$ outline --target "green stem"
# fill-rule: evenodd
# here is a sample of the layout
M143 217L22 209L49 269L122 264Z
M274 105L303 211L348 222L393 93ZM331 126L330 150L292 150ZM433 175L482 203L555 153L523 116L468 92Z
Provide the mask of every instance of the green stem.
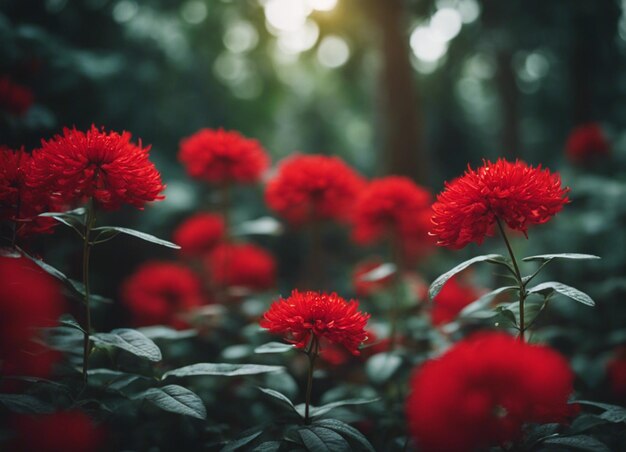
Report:
M398 321L399 301L403 296L402 275L404 274L404 270L401 246L398 239L395 235L390 238L390 248L391 260L396 266L396 270L393 276L393 287L394 293L392 299L392 304L390 314L390 320L389 351L393 353L397 341L398 327Z
M309 414L311 397L312 392L313 378L313 374L315 361L318 355L319 349L319 342L316 336L312 333L312 337L310 345L306 353L309 359L309 364L307 382L306 396L305 403L305 416L304 421L307 426L310 422Z
M312 290L321 290L323 285L322 268L322 243L321 228L322 224L318 220L314 219L309 226L310 238L309 262L308 277L307 277L309 288Z
M511 258L514 269L514 273L519 287L519 323L518 328L520 333L519 337L521 341L525 341L525 334L526 328L525 324L524 303L527 295L525 287L518 264L509 241L506 235L504 228L500 219L496 217L497 224Z
M85 319L86 324L84 330L83 366L83 380L86 385L88 378L87 374L88 368L88 362L91 346L90 341L91 323L90 300L90 288L89 273L90 253L92 244L90 242L90 234L95 222L95 212L93 200L89 199L87 206L83 245L83 252L82 273L84 289Z

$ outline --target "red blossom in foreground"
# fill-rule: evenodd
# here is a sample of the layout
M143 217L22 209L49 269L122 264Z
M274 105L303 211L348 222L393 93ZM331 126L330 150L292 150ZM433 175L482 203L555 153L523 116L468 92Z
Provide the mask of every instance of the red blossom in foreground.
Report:
M625 346L618 349L613 359L609 361L606 368L607 376L610 388L613 395L618 401L626 402L626 346Z
M427 235L430 227L431 207L431 195L427 190L417 185L407 178L399 176L391 176L372 181L359 196L355 204L353 218L354 228L352 236L357 243L371 243L387 238L398 241L405 251L411 250L415 254L420 254L419 249L423 251L432 246L432 239Z
M169 325L179 328L185 327L186 323L181 319L186 312L203 304L204 300L202 294L201 282L191 270L177 263L155 261L144 264L124 282L121 292L123 301L130 311L136 325L140 326L157 325L155 324Z
M161 182L161 176L149 159L149 147L142 148L140 141L137 145L130 142L131 134L127 132L106 132L93 126L86 132L65 128L62 135L57 135L47 142L42 140L42 147L33 153L33 167L28 181L29 187L54 193L61 202L68 203L93 198L99 205L108 210L115 210L125 203L142 209L147 202L164 199L160 194L166 188Z
M599 124L595 123L587 123L577 127L572 131L567 139L565 147L566 154L570 161L578 164L582 164L606 157L610 154L610 144L604 132Z
M521 437L523 423L548 423L565 421L572 411L567 401L572 389L574 376L565 359L556 352L544 346L530 345L502 333L480 333L457 344L442 356L426 363L416 372L411 381L411 392L405 405L409 428L420 449L427 452L438 451L447 452L479 450L517 440Z
M364 185L362 178L340 158L321 155L298 155L284 160L279 166L277 175L268 183L265 195L268 206L289 221L295 224L302 224L318 220L344 220L349 217L352 206L357 195Z
M226 131L222 129L202 129L181 141L178 157L191 177L213 183L249 183L258 181L269 165L269 158L266 152L257 140L247 138L235 131Z
M94 452L103 449L102 442L105 438L105 433L101 427L97 427L87 415L81 411L69 411L50 414L33 416L20 415L13 418L10 423L16 436L10 441L8 449L11 452L35 451L42 452Z
M40 233L50 232L57 223L53 218L37 217L42 212L57 210L58 206L54 205L50 196L47 192L29 187L27 181L32 168L32 156L22 149L16 151L0 146L0 220L8 220L15 222L17 236L25 236Z
M560 176L538 166L534 168L521 161L509 162L500 158L495 164L485 160L482 167L475 170L469 167L463 176L446 183L444 191L439 194L432 208L433 212L431 234L436 237L438 245L459 249L472 242L481 244L487 235L492 235L497 218L503 221L512 229L526 233L529 225L545 223L560 210L569 200L567 196L568 188L562 188Z
M187 255L197 256L202 255L214 248L223 237L225 232L225 225L221 216L209 213L199 213L187 219L177 227L173 234L173 239L175 243L182 247L181 252Z
M481 295L480 291L470 285L463 284L457 276L448 280L439 293L433 300L431 314L432 324L439 326L454 320L459 313L469 304L478 299Z
M306 348L312 339L311 335L318 339L341 345L354 355L359 355L359 347L367 338L365 327L370 316L358 311L358 302L354 300L347 301L335 293L329 294L309 291L301 292L294 290L289 298L282 298L273 303L260 322L260 326L275 334L283 334L289 342L294 343L297 348Z
M26 113L33 103L34 99L33 93L29 88L13 82L8 76L2 76L0 79L0 109L16 116L20 116Z
M55 280L28 259L0 257L0 373L4 375L29 375L47 378L58 355L35 341L38 328L50 327L55 325L63 311L65 304L58 285Z
M276 282L276 264L274 256L264 249L254 244L239 244L223 243L214 248L208 255L205 262L207 270L211 279L218 287L237 287L260 291L272 288Z

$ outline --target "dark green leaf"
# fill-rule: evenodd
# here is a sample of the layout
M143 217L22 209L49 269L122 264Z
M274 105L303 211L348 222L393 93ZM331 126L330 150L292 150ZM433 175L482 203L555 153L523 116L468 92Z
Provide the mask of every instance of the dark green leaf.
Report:
M300 415L300 414L294 405L288 397L281 393L272 389L259 387L258 389L268 396L274 400L278 401L280 405L287 409L292 411Z
M268 441L256 446L253 450L252 448L252 452L275 452L279 451L281 444L279 441Z
M353 427L341 421L334 419L322 419L320 420L315 420L313 423L317 425L331 429L339 433L344 437L355 442L360 446L357 450L361 450L370 452L374 452L374 449L365 436L359 431Z
M541 444L561 446L578 450L593 452L611 452L611 450L603 443L593 437L585 435L577 435L573 436L562 436L549 438L542 441Z
M570 427L568 431L571 433L582 433L595 427L601 425L607 424L609 421L600 417L596 415L590 414L584 414L579 416L572 422Z
M108 388L116 391L120 391L138 380L143 380L148 381L149 379L143 376L104 368L99 369L92 369L88 370L89 379L88 380L89 385L97 387Z
M554 291L569 298L589 306L595 306L595 302L586 294L574 288L558 282L551 282L542 283L532 288L528 289L528 293L549 293Z
M294 345L290 344L287 344L279 342L270 342L255 348L254 352L258 354L281 353L287 352L295 349Z
M62 326L64 326L75 329L83 333L84 335L85 331L71 315L65 315L60 319L59 324Z
M260 430L228 443L221 449L221 452L231 452L235 451L240 448L247 445L253 441L260 436L264 431Z
M481 311L488 307L495 298L502 293L509 291L519 290L517 286L506 286L505 287L501 287L483 295L480 298L466 306L459 314L459 317L470 317L474 316L477 312Z
M396 354L392 353L379 353L370 357L366 363L365 369L369 379L375 384L383 384L392 377L402 364L402 358Z
M429 289L429 296L430 300L434 299L448 280L461 271L476 263L485 261L506 262L505 258L503 256L496 254L489 254L487 255L477 256L462 263L438 277L431 285Z
M0 394L0 403L13 412L23 414L33 414L50 413L55 411L54 407L49 404L38 399L30 395L24 394Z
M183 330L176 330L172 328L164 326L158 325L152 326L139 328L136 330L143 334L147 337L152 340L176 340L185 339L197 336L197 331L193 329Z
M207 416L206 409L202 400L193 392L183 387L176 385L168 385L161 388L151 388L141 394L139 398L145 398L163 410L204 420Z
M113 330L109 333L98 333L91 336L91 340L98 346L110 346L122 349L136 356L144 358L154 362L158 362L162 359L162 355L158 346L151 340L137 330L136 329L117 329Z
M626 408L616 405L602 403L590 401L582 400L578 400L570 403L575 403L585 405L593 406L601 409L605 411L600 415L601 418L613 423L617 423L626 422Z
M316 426L310 426L297 430L302 440L308 451L313 452L330 452L351 451L350 446L344 438L336 432L327 428Z
M538 255L526 257L522 259L523 261L542 260L560 259L581 260L597 259L601 259L599 256L586 254L574 253L562 253L558 254L548 254Z
M327 413L336 408L344 406L350 406L366 404L372 403L380 399L377 398L373 399L348 399L330 403L328 404L317 407L310 406L309 414L311 418L319 417ZM305 404L300 404L295 407L301 416L304 416L305 410Z
M167 247L176 249L180 249L180 246L171 242L161 239L149 234L139 231L127 228L111 226L104 226L102 227L94 228L93 231L100 231L108 233L115 232L121 233L133 236L149 242L153 243Z
M272 372L283 371L285 367L279 366L275 366L251 364L210 363L199 363L172 370L164 374L162 379L170 377L210 376L238 376L262 374Z

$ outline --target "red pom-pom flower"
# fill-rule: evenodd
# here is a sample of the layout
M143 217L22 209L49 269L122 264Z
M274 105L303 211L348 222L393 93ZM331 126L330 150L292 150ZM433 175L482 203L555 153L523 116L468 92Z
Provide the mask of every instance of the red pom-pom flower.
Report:
M206 268L212 281L219 287L235 287L261 291L272 288L276 282L276 263L273 255L264 249L254 244L241 244L223 243L214 248L208 255L206 259Z
M406 404L406 412L409 428L420 449L424 451L456 452L485 449L519 439L524 423L548 423L565 421L572 411L567 402L572 390L574 376L565 359L547 347L527 344L503 333L482 333L458 343L444 355L425 364L417 371L410 383L411 391Z
M185 167L189 175L194 178L217 184L232 183L249 183L258 181L269 164L269 158L266 152L257 140L247 138L235 131L226 131L222 129L203 129L181 141L178 157Z
M284 160L279 166L277 175L268 183L265 194L266 202L270 208L294 224L301 224L313 221L329 219L338 220L348 219L354 199L364 185L362 178L351 168L339 158L320 155L297 155Z
M225 225L221 216L209 213L199 213L187 219L177 227L173 234L173 239L175 243L181 246L181 250L184 254L194 256L203 255L212 249L223 239L225 231Z
M137 145L130 142L131 134L127 132L121 133L104 131L93 126L86 132L65 128L62 135L57 135L49 141L42 141L42 147L33 153L34 160L28 183L35 189L48 190L65 203L92 198L105 209L113 210L126 203L141 209L148 202L165 198L159 194L166 188L161 182L161 176L149 159L149 147L142 148L140 141Z
M318 340L323 339L329 342L341 345L354 355L359 355L359 346L368 338L365 329L369 315L358 311L358 302L354 300L347 301L335 293L329 294L309 291L301 292L294 290L289 298L279 300L273 303L260 322L260 326L275 334L282 334L298 348L306 348L314 337Z
M539 166L535 168L521 161L509 162L500 158L495 164L485 160L483 165L475 170L468 168L464 175L446 184L444 191L439 194L432 208L433 212L431 233L436 237L438 245L459 249L472 242L481 244L486 236L492 234L494 225L498 219L502 220L512 229L526 233L530 225L544 223L561 210L568 201L567 193L570 189L561 187L561 180L559 175Z
M7 76L2 76L0 79L0 109L5 111L13 115L18 116L24 115L32 105L34 100L34 95L30 88L26 87L14 82Z
M610 144L601 126L596 123L588 123L576 127L570 134L565 145L566 154L570 161L578 164L582 164L607 157L610 153Z

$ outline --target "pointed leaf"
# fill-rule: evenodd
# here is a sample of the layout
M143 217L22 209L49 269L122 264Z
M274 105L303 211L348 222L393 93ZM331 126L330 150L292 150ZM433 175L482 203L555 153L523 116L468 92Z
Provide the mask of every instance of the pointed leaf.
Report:
M482 310L488 307L493 300L499 295L506 292L511 291L518 290L518 288L514 286L504 286L506 287L501 287L483 295L478 299L463 308L459 314L459 317L470 317L477 312Z
M150 388L139 397L148 400L163 410L179 414L185 415L204 420L207 416L206 409L202 400L193 392L183 387L176 385L168 385L161 388Z
M374 448L363 434L355 428L343 422L336 419L323 419L314 421L314 424L328 428L340 433L343 437L354 441L359 444L360 448L356 450L364 450L368 452L374 452Z
M55 411L54 407L49 404L38 399L30 395L24 394L0 394L0 404L4 405L6 408L13 412L23 414L30 414L51 413Z
M591 401L581 400L577 400L570 403L573 403L592 406L605 410L600 416L601 418L613 423L617 423L626 422L626 408L616 405L602 403Z
M101 227L93 228L93 231L101 231L105 233L117 232L133 236L149 242L157 244L163 246L176 249L180 249L180 246L171 242L161 239L149 234L139 231L127 228L110 226L105 226Z
M279 342L270 342L255 348L254 352L258 354L281 353L287 352L295 349L294 345L290 344L287 344Z
M328 428L317 426L310 426L297 430L302 440L308 451L313 452L321 452L328 451L333 452L350 451L351 449L346 440L336 432Z
M251 364L210 363L199 363L172 370L165 373L162 378L174 377L207 376L235 376L254 375L275 372L284 370L283 366L275 366Z
M370 357L366 363L365 370L370 380L375 384L382 384L392 377L402 364L402 358L394 353L377 353Z
M139 328L136 330L143 334L147 337L152 340L176 340L185 339L197 336L197 331L193 329L183 330L176 330L167 326L157 325Z
M154 362L161 361L162 357L160 349L154 342L138 331L133 329L116 329L108 333L98 333L91 336L91 340L97 345L106 346L110 346L122 349L136 356L144 358Z
M486 255L477 256L462 263L438 277L431 285L429 289L429 296L430 300L436 297L447 281L456 274L476 263L485 261L506 262L505 258L498 254L490 254Z
M263 432L263 430L259 430L250 434L248 434L240 438L235 440L228 443L222 448L220 452L231 452L235 451L240 448L247 445L253 441L260 436Z
M523 261L542 260L560 259L581 260L597 259L601 259L599 256L587 254L573 253L562 253L558 254L548 254L538 255L526 257L522 259Z
M572 449L593 452L611 452L611 449L605 444L593 437L586 435L576 435L574 436L561 436L549 438L542 441L541 444L560 446Z
M585 293L574 288L558 282L545 282L533 287L533 288L528 289L528 293L537 293L554 291L558 293L588 306L595 306L595 302Z
M396 265L392 263L384 263L380 265L360 276L360 280L368 282L374 282L379 281L395 273L397 269Z
M270 235L277 236L283 233L284 229L283 225L273 217L266 216L253 220L244 222L237 226L233 232L234 235Z
M299 415L300 414L292 402L288 397L281 393L272 389L259 387L258 389L267 395L280 403L280 405L290 410Z
M327 413L336 408L344 406L349 406L367 404L372 403L379 400L377 397L373 399L348 399L330 403L318 407L310 406L309 413L312 418L321 416ZM305 410L305 404L300 404L295 407L301 416L304 416Z

